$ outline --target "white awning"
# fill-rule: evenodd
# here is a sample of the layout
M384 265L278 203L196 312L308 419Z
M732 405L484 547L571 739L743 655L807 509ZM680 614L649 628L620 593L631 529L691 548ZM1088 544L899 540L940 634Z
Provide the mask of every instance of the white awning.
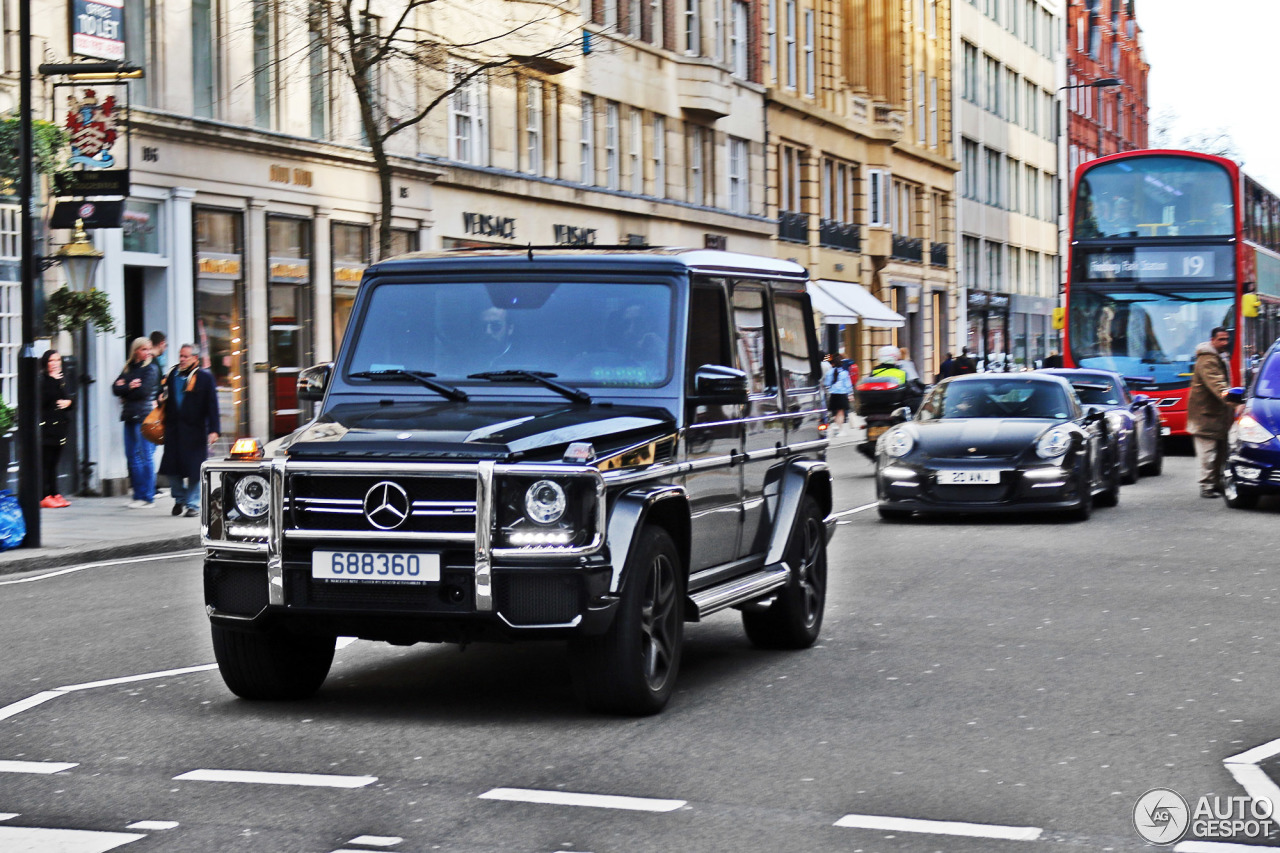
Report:
M810 281L807 288L814 310L824 315L825 323L852 324L860 322L869 326L889 328L905 326L905 318L881 302L862 286L854 283L825 280Z

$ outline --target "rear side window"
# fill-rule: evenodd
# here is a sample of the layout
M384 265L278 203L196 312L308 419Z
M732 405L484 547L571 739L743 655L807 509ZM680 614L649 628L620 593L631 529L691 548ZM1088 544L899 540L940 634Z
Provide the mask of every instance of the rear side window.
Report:
M757 287L736 285L733 294L733 310L737 341L736 351L737 367L747 373L749 378L749 394L759 394L776 387L773 364L773 349L763 292Z
M774 292L775 315L778 332L778 346L780 355L782 384L784 390L816 387L821 374L814 356L817 348L813 324L805 322L806 314L802 297L798 294Z

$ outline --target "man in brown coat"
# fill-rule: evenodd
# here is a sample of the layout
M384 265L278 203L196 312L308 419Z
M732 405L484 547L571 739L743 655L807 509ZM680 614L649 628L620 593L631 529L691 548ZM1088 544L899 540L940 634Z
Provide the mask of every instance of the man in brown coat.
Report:
M1228 364L1222 354L1230 347L1230 336L1226 329L1216 326L1211 332L1211 339L1197 347L1188 400L1187 430L1192 436L1200 469L1199 486L1201 496L1207 498L1220 497L1221 474L1227 454L1227 435L1233 421L1235 406L1225 400L1229 386Z

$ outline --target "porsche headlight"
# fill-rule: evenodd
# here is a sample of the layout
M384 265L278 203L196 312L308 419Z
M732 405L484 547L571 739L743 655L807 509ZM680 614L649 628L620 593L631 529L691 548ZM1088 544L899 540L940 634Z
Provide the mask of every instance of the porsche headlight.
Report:
M887 433L884 439L884 452L895 458L899 458L908 454L914 448L914 439L908 430L899 428Z
M234 507L245 519L259 519L266 515L270 504L270 487L266 478L258 474L250 474L237 479L233 491Z
M1073 440L1072 432L1066 428L1056 427L1042 434L1036 443L1036 453L1043 459L1055 459L1064 455L1071 447Z
M1237 438L1241 441L1253 444L1264 444L1274 439L1275 435L1264 427L1251 414L1243 414L1235 424Z

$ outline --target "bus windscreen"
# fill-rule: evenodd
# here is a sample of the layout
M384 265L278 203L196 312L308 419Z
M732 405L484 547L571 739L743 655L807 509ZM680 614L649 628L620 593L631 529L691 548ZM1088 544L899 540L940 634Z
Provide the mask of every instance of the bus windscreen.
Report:
M1070 349L1073 362L1080 367L1110 370L1125 376L1151 377L1143 386L1153 388L1186 387L1198 344L1208 340L1210 331L1217 326L1230 326L1235 296L1231 291L1186 291L1134 287L1111 289L1076 286L1070 302L1071 321Z
M1217 163L1184 157L1156 155L1130 158L1100 164L1085 171L1079 180L1075 205L1074 240L1192 236L1231 236L1235 223L1232 186L1228 171Z

